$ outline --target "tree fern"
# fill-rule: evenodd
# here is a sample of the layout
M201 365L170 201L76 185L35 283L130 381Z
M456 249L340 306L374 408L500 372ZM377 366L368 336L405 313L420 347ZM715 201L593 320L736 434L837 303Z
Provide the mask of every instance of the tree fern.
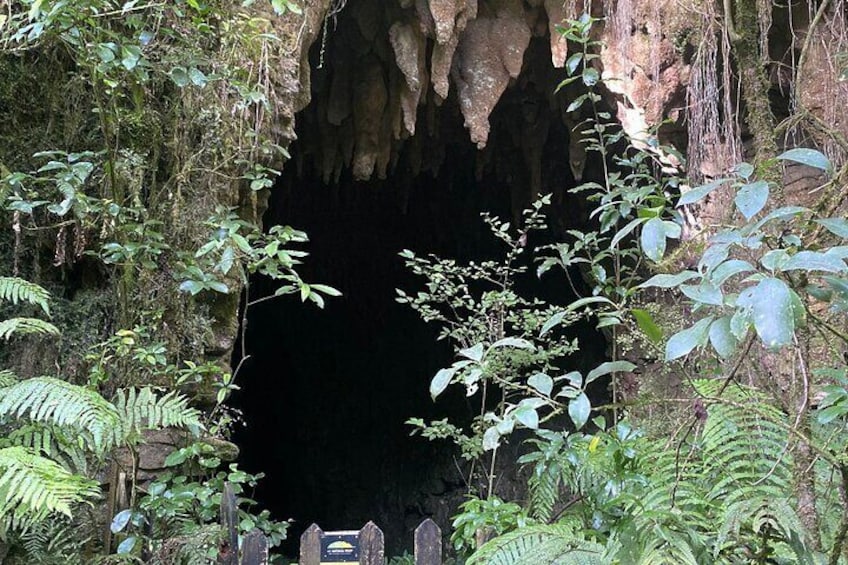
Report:
M39 377L22 381L2 389L3 396L0 400L0 417L23 418L38 422L45 422L77 429L95 451L102 452L118 443L121 427L120 412L97 392L50 377Z
M499 537L485 544L469 558L466 565L535 565L543 563L548 564L601 565L608 563L604 558L605 547L585 539L573 525L556 524L528 526Z
M45 313L49 315L49 306L48 301L50 297L49 292L39 285L30 282L16 277L0 277L0 300L10 302L16 305L23 302L39 306Z
M96 496L100 492L97 483L88 479L72 474L53 461L39 455L32 450L21 447L0 448L0 536L4 536L9 529L23 529L53 513L58 513L71 516L71 510L74 505Z

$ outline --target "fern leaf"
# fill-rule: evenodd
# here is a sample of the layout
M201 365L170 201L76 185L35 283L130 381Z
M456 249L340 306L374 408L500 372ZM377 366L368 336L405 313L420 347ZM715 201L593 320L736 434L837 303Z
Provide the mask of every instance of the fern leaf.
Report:
M0 400L0 417L25 418L38 422L50 423L59 426L66 426L81 431L84 439L95 451L102 452L120 441L121 422L119 413L114 406L94 391L50 377L39 377L22 381L3 389L3 394Z
M160 397L150 386L139 389L132 388L118 390L115 399L115 406L120 417L124 438L131 433L137 433L144 429L157 429L170 427L194 430L202 429L201 416L199 411L188 406L189 399L175 391L169 392Z
M0 339L4 339L8 340L13 334L24 335L57 335L60 333L57 327L51 323L37 318L19 318L4 319L0 324Z
M18 377L13 371L7 370L0 370L0 388L2 388L13 385L19 381Z
M50 314L48 301L50 297L49 291L38 285L17 277L0 277L0 300L10 302L16 305L21 302L24 302L39 306L48 316Z
M535 565L540 563L586 565L602 565L608 562L603 557L605 547L587 540L573 526L565 524L555 524L553 525L538 525L525 527L499 537L485 544L469 558L466 565Z
M95 496L100 492L97 483L88 479L72 474L51 460L40 456L32 450L21 447L0 448L0 537L8 530L20 530L40 521L55 513L71 516L73 506Z

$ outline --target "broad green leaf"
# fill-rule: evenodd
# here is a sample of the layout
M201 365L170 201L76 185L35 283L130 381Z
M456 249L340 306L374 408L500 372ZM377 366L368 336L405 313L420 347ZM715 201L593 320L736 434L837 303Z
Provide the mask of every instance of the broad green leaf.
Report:
M754 288L751 300L753 323L758 335L765 345L770 348L776 348L791 343L795 331L792 291L783 281L775 278L766 278Z
M614 248L620 241L626 237L637 227L643 223L647 221L647 218L636 218L628 223L628 224L618 231L612 239L610 243L610 248Z
M566 307L566 312L571 312L579 309L585 306L592 304L597 304L601 303L610 305L614 307L616 306L614 302L602 296L594 296L592 297L588 297L582 298L573 302Z
M490 451L496 449L499 445L499 440L500 436L499 432L496 427L492 427L487 429L483 437L483 447L484 451Z
M749 163L744 162L740 163L733 167L732 171L742 178L746 180L750 179L754 172L755 172L755 168Z
M693 188L683 193L677 203L678 207L695 203L701 200L709 194L722 186L725 182L724 178L719 180L716 180L704 185Z
M738 209L746 219L750 219L762 210L768 201L769 193L769 184L765 181L758 181L746 184L741 187L734 200Z
M730 245L726 244L714 244L709 246L702 256L698 263L699 270L712 271L712 269L726 260L729 254Z
M747 261L736 259L731 259L720 264L713 269L710 275L710 281L715 285L719 287L732 277L738 274L756 271L755 268Z
M848 281L835 277L824 277L824 281L840 296L842 300L848 300Z
M672 288L680 286L683 283L687 281L700 276L697 272L687 270L676 274L659 274L652 277L648 280L638 286L637 288L648 288L652 287L661 288Z
M190 79L187 70L183 67L178 66L171 69L169 76L174 83L179 87L182 88L186 86L190 83Z
M536 373L528 379L528 385L545 396L550 396L553 389L553 379L545 373Z
M697 286L693 285L681 285L680 290L689 298L697 303L721 306L723 303L723 295L720 289L706 282L704 282Z
M751 324L751 311L746 308L741 308L736 310L736 311L731 318L730 323L730 328L731 332L738 341L742 341L744 339Z
M201 292L204 288L202 284L197 281L189 280L181 283L178 290L185 292L189 292L193 296Z
M821 271L833 273L837 273L844 272L847 268L844 261L832 255L828 255L824 253L811 251L802 251L789 258L786 262L781 265L780 270L785 271L797 270L814 271Z
M438 371L430 383L430 394L432 399L435 400L447 387L450 383L455 373L455 368L446 368Z
M127 555L131 553L134 548L137 541L137 536L129 536L118 545L116 552L119 555Z
M125 509L120 512L114 516L110 525L110 531L113 533L117 533L123 530L129 522L133 512L132 509Z
M208 80L205 74L201 71L195 67L191 67L188 71L188 76L192 83L197 86L202 88L207 84Z
M129 71L135 68L139 63L141 56L141 51L140 47L132 45L128 45L121 48L121 54L122 58L121 62L124 67Z
M542 328L540 333L540 337L542 337L548 333L552 329L562 323L563 320L567 312L559 312L550 317L545 323Z
M650 340L655 343L659 343L662 341L663 333L646 310L638 309L632 309L631 312L636 320L638 326L647 337Z
M785 249L775 249L764 254L760 261L763 267L772 271L777 271L782 269L790 257L788 253Z
M464 357L473 361L477 362L481 362L484 352L484 347L482 343L478 343L472 347L460 350L459 354Z
M791 161L803 164L830 173L832 170L832 165L827 157L822 153L816 150L805 148L794 148L783 153L777 157L778 159Z
M713 320L713 316L709 316L694 324L694 325L673 335L669 340L666 347L666 360L669 361L682 357L690 353L694 348L704 346L708 340L709 328Z
M229 294L229 288L224 282L220 281L211 281L207 283L210 289L222 294Z
M666 250L666 227L663 220L655 217L648 220L642 228L641 238L640 239L643 251L648 258L656 262L660 262Z
M493 349L507 347L529 350L535 349L534 345L530 342L524 339L512 337L507 337L492 344L490 348Z
M728 315L713 322L710 327L709 338L710 342L717 353L723 358L728 358L733 354L738 345L738 341L731 329L731 319Z
M336 297L342 296L341 292L333 287L327 285L321 284L312 284L311 287L314 291L320 292L329 296Z
M568 381L573 387L578 388L582 388L583 383L583 379L582 374L578 371L572 371L568 373L557 379L558 380L562 379Z
M615 372L628 372L632 371L637 367L633 363L626 361L618 360L620 361L607 362L603 363L588 373L585 383L588 384L600 377Z
M848 221L840 218L830 218L826 219L820 219L815 221L834 234L842 238L848 239Z
M536 409L526 405L519 405L513 413L516 420L517 420L526 427L530 429L538 429L539 423L539 417Z
M578 430L582 428L588 420L591 410L591 404L588 398L584 392L581 392L578 396L569 402L568 411L570 417Z

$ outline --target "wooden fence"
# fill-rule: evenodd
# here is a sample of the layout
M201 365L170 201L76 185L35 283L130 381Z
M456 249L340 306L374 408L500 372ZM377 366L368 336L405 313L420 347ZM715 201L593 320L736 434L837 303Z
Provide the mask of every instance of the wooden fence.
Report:
M414 565L442 565L442 537L441 530L436 523L429 519L425 519L414 532ZM385 552L383 532L373 522L369 522L358 531L359 565L384 565ZM318 525L313 524L302 534L300 542L300 556L299 565L320 565L321 561L322 540L325 534Z
M226 483L220 507L220 520L227 534L219 550L217 565L267 565L269 561L267 539L261 531L255 528L243 538L240 558L238 539L238 511L235 497L230 484ZM430 519L425 519L414 532L414 565L442 565L442 533L437 524ZM373 522L369 522L356 533L358 545L359 565L384 565L385 552L383 532ZM301 536L299 565L321 565L322 540L333 532L324 533L318 525L313 524Z

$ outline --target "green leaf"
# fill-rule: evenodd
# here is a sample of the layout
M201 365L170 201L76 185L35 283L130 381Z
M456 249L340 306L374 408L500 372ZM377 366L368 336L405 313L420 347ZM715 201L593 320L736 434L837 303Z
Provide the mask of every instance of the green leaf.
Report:
M552 329L562 323L567 312L559 312L550 317L544 324L542 328L540 333L540 337L542 337L548 333Z
M737 259L731 259L716 266L712 271L710 275L710 280L715 286L720 286L729 279L734 276L743 273L752 272L756 270L749 262Z
M715 180L705 185L699 186L691 189L682 194L677 203L678 207L695 203L701 200L709 194L722 186L726 180L720 178L719 180Z
M646 310L638 309L632 309L631 313L634 317L638 326L650 341L656 344L661 342L663 337L663 333L662 331L653 320L650 314Z
M620 241L626 237L637 227L643 223L647 222L647 218L636 218L628 223L628 224L618 231L612 239L610 243L610 248L614 248Z
M222 294L229 294L229 288L224 282L220 281L211 281L207 284L210 289Z
M807 251L801 251L790 258L779 267L781 271L801 270L810 271L821 271L833 273L839 273L848 269L844 261L834 256L819 252Z
M117 533L123 530L129 522L132 516L133 512L131 509L125 509L115 515L110 525L110 529L112 533Z
M513 413L515 418L526 427L533 430L538 429L539 423L539 418L537 410L528 405L519 405Z
M699 286L689 285L681 285L680 290L689 298L697 303L720 306L723 304L723 295L720 289L707 282L702 282Z
M190 79L187 70L183 67L178 66L171 69L169 75L171 79L178 87L182 88L186 86L190 83Z
M321 284L312 284L311 287L313 291L321 292L326 295L334 297L338 297L343 296L341 292L333 287L327 285Z
M301 300L304 301L311 295L311 286L305 283L301 283L299 286Z
M491 349L507 347L529 350L534 350L535 346L530 342L524 339L512 337L508 337L493 343L490 347Z
M616 307L616 304L607 298L602 296L595 296L591 297L585 297L570 303L566 309L566 312L572 312L590 304L607 304Z
M637 367L632 363L627 361L619 360L620 361L607 362L603 363L588 373L585 383L588 384L602 376L616 372L632 372Z
M713 322L710 327L709 336L710 342L717 353L723 358L728 358L733 354L738 345L738 341L731 329L731 319L728 315Z
M670 361L684 356L690 353L694 348L704 346L708 339L710 326L714 318L713 316L709 316L694 324L694 325L673 335L669 340L666 347L666 361Z
M643 251L648 258L656 262L660 262L666 250L666 227L663 220L655 217L648 220L643 227L640 239Z
M492 451L493 449L497 449L500 442L501 435L497 428L493 426L487 430L483 435L483 451Z
M697 272L687 270L676 274L659 274L652 277L647 281L637 286L637 288L648 288L652 287L661 288L672 288L680 286L683 283L687 281L700 276Z
M116 552L119 555L125 555L130 554L133 550L136 544L137 540L137 536L129 536L118 545Z
M195 67L191 67L188 71L188 76L192 83L197 86L202 88L207 84L208 80L205 74L201 71Z
M748 180L754 174L755 170L754 166L748 163L744 162L740 163L733 167L733 172L743 179Z
M570 417L578 430L582 428L588 420L591 410L591 404L587 396L583 391L578 396L569 402L568 411Z
M840 218L830 218L814 220L832 233L842 238L848 239L848 221Z
M545 373L536 373L527 380L528 385L540 393L546 396L550 396L553 388L553 379Z
M204 286L200 282L192 280L182 282L179 286L179 290L183 292L189 292L193 296L197 294L203 290Z
M141 58L141 51L140 47L133 45L130 45L121 47L121 54L122 58L121 62L124 67L129 71L135 68L138 64Z
M744 217L749 220L764 208L768 200L770 190L767 181L757 181L755 182L746 184L741 187L734 200L737 207Z
M450 383L456 371L454 368L446 368L438 371L432 380L429 389L431 397L434 400L445 390Z
M484 347L482 343L478 343L472 347L460 350L459 353L460 355L478 363L482 360L484 352Z
M774 278L765 278L753 290L751 297L751 307L754 326L758 335L765 345L770 348L776 348L791 343L793 338L795 329L792 290L781 280Z
M832 170L832 165L827 157L822 153L816 150L805 148L794 148L783 153L777 157L778 159L791 161L806 165L830 173Z

